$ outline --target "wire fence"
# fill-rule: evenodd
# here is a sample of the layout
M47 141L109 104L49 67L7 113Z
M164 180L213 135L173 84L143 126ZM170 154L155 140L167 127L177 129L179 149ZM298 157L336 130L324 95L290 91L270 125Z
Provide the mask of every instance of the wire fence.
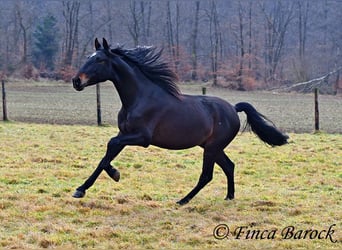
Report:
M9 81L2 81L2 96L1 109L3 113L2 119L14 121L36 123L97 125L100 119L101 125L108 125L117 126L117 115L121 107L121 103L119 97L111 83L107 82L101 84L101 100L97 99L96 87L90 87L81 92L74 91L71 84L59 82L32 82L8 80ZM342 100L341 96L323 95L318 95L318 89L316 95L313 93L307 94L257 91L251 92L232 91L228 89L216 88L205 86L205 91L202 85L184 85L180 86L183 93L190 94L202 94L218 96L234 104L242 101L251 103L262 113L268 117L281 129L288 132L312 132L319 129L325 132L332 133L342 133ZM99 102L100 104L100 118L98 117L99 113ZM242 114L242 124L244 118Z

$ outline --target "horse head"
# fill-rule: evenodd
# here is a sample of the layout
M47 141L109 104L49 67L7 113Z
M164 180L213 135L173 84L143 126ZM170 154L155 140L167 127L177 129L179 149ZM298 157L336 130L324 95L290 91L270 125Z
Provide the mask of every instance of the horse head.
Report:
M91 55L89 56L87 60L77 73L72 79L73 86L77 91L81 91L86 87L111 79L111 73L112 75L111 66L111 55L110 48L105 38L103 38L102 46L99 42L97 38L95 40L95 47L96 51Z

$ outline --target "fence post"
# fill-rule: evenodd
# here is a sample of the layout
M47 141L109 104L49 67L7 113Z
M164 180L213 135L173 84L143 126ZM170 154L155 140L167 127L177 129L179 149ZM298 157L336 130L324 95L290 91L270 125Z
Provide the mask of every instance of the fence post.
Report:
M101 105L100 92L100 88L99 84L96 84L96 89L97 105L97 122L98 126L102 125L101 112Z
M202 95L206 95L206 87L202 87Z
M315 88L314 92L314 96L315 112L315 131L318 132L319 130L319 110L318 95L318 88Z
M7 112L6 94L5 86L5 82L4 80L0 81L2 82L2 96L3 112L3 121L8 121Z

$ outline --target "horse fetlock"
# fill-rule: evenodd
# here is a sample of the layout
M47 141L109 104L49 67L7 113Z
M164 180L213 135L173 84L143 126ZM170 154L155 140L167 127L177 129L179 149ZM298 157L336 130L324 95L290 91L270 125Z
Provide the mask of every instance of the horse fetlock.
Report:
M120 178L120 172L116 169L111 166L110 164L108 168L105 168L105 170L111 179L112 179L117 182L119 182Z
M119 182L120 178L120 172L117 170L116 170L111 174L110 178L111 177L114 181Z

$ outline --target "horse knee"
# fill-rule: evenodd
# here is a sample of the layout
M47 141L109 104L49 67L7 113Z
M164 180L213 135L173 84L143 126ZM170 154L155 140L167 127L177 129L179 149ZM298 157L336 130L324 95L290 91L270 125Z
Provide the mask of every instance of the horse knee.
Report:
M111 138L107 144L107 148L110 149L120 146L120 144L119 140L115 137L114 137L112 138Z
M111 138L107 144L107 150L105 155L103 159L104 166L103 168L109 167L110 162L119 154L124 147L116 137Z

